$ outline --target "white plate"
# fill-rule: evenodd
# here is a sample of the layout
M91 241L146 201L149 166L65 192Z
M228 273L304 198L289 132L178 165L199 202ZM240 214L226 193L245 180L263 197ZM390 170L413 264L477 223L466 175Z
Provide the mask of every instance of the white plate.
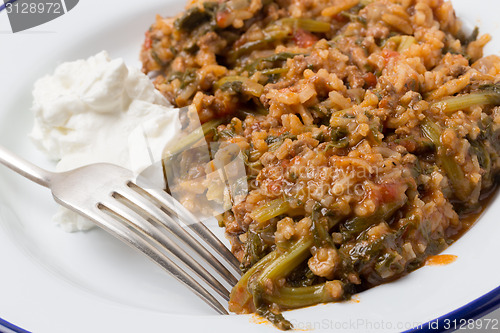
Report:
M57 207L46 190L1 167L0 172L0 317L0 326L10 327L10 323L29 331L44 332L163 332L174 328L189 332L216 329L220 332L248 332L257 329L272 332L276 331L270 324L257 324L254 316L217 316L210 308L149 261L100 230L83 233L68 234L53 225L50 219ZM86 0L81 2L74 9L58 19L23 33L11 34L5 12L0 13L0 143L42 166L53 169L53 165L37 152L26 137L32 126L31 91L34 81L41 76L52 72L59 62L88 57L105 48L114 57L124 57L129 65L139 65L138 55L144 32L154 20L155 14L171 15L181 10L185 3L175 0L155 0L128 2L117 0ZM455 263L442 267L425 267L396 282L377 287L356 296L359 301L317 306L285 313L297 328L362 332L375 331L402 331L450 313L474 301L478 301L454 314L460 316L485 313L498 304L499 290L491 292L500 285L500 271L497 256L500 251L500 226L497 222L500 211L499 199L493 202L479 222L445 253L459 256ZM487 51L500 50L500 27L495 19L500 5L496 0L484 0L476 7L466 0L455 0L458 16L465 18L470 25L480 25L483 32L489 32L495 37ZM490 293L488 299L482 297Z

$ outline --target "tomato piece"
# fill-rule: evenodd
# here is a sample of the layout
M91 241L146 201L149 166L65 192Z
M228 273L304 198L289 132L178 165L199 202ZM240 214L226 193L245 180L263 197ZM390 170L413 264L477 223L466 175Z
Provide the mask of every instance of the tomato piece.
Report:
M302 48L307 48L313 45L314 44L318 41L318 37L311 33L302 29L299 28L295 30L293 37L293 39L296 45Z
M377 77L371 72L367 72L363 77L363 78L365 82L366 88L372 88L376 86L377 84Z
M395 59L399 57L400 55L400 53L395 51L389 50L386 50L388 49L382 51L382 55L384 58L387 64L391 59Z
M143 46L144 50L148 50L152 48L152 41L150 31L146 31L145 36L145 38Z
M388 183L384 184L381 184L379 188L380 190L379 194L380 196L380 201L383 203L387 203L395 201L402 199L401 198L402 193L404 193L402 185L397 183Z
M216 14L216 22L218 27L222 28L226 28L229 24L228 20L230 16L230 14L229 10L225 9L226 10L218 11Z

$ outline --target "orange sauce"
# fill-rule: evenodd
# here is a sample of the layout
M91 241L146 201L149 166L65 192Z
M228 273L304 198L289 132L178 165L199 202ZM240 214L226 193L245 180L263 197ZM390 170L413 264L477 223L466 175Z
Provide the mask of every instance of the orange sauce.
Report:
M266 319L262 317L257 314L254 313L250 315L250 322L251 322L255 324L266 324L270 325L270 322Z
M254 313L250 315L250 317L249 321L254 324L261 324L275 328L268 320L262 317L257 314ZM310 330L306 328L300 329L302 328L293 328L293 331L310 331Z
M360 303L361 301L358 294L356 294L352 296L348 302L355 303Z
M426 266L439 266L448 265L456 261L458 257L455 255L436 255L428 258L425 263Z

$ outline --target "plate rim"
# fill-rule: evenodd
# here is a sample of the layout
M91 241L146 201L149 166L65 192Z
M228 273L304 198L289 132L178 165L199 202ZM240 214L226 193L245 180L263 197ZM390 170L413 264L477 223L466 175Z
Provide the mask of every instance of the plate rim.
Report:
M452 331L454 330L450 327L446 329L443 324L446 319L452 321L456 319L460 320L464 319L467 320L474 319L474 320L484 316L500 308L500 285L494 289L482 296L460 307L455 310L412 329L404 331L403 333L430 332L436 333ZM16 333L32 333L3 319L0 316L0 328L5 328ZM438 329L432 328L431 329L430 324L434 322L438 322Z
M488 314L500 308L500 285L494 289L480 297L442 316L438 317L412 329L403 332L403 333L428 332L438 333L443 332L449 332L454 331L456 327L445 328L444 323L445 320L453 321L454 320L475 320ZM438 328L431 328L430 325L434 322L438 322Z
M441 323L447 319L461 319L465 318L468 319L477 318L486 315L491 312L500 307L500 286L495 288L460 307L458 307L454 310L442 316L422 324L423 329L417 328L413 328L404 332L404 333L421 332L440 332L447 331L442 328L438 330L430 330L425 328L429 328L429 324L437 320ZM0 315L0 332L4 332L4 329L10 332L30 333L32 331L28 331L4 319Z
M31 332L24 329L11 323L6 320L5 320L0 317L0 329L3 328L10 330L11 332L20 333L31 333Z

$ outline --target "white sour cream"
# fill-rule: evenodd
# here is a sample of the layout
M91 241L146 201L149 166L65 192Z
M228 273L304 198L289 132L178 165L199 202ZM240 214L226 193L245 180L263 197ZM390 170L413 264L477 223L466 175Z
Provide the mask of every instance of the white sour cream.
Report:
M122 59L110 59L105 51L87 59L64 63L57 67L54 73L38 80L35 84L33 94L34 100L32 108L35 115L35 124L30 136L38 148L57 161L57 171L67 171L87 164L105 162L120 165L139 173L161 159L164 147L173 141L180 130L178 113L154 87L149 78L138 69L127 67ZM67 231L86 230L94 225L77 214L62 208L53 219Z

